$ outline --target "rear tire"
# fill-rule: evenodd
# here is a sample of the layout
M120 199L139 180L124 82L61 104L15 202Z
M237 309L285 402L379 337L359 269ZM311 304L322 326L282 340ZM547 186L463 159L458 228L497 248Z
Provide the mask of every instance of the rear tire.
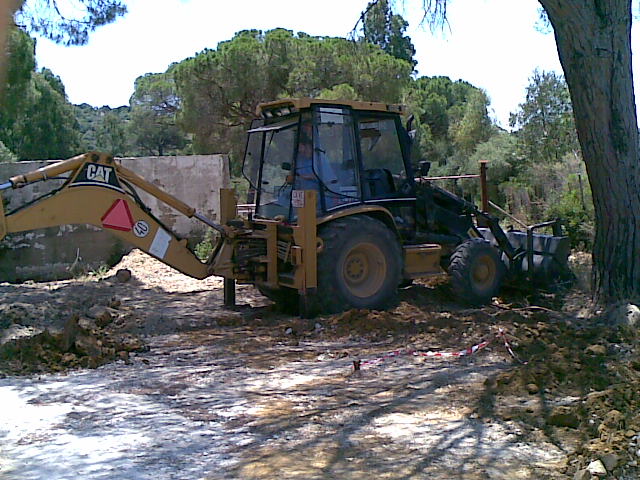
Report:
M451 277L452 288L457 296L468 303L476 305L488 303L499 291L505 271L505 267L501 260L498 252L488 241L478 238L474 238L464 242L457 247L451 256L448 271Z
M395 301L401 277L402 263L402 250L395 235L384 223L367 216L359 215L335 220L321 227L319 234L323 241L323 248L318 257L318 289L316 298L321 312L334 313L353 308L376 309L384 309Z

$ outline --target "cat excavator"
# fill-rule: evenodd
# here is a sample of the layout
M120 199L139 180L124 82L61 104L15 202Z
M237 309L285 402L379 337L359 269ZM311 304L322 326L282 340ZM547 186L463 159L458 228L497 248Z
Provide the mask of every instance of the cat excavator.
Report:
M0 192L53 178L65 177L63 186L11 211L0 210L0 239L11 233L65 224L88 224L100 227L185 274L200 279L213 275L225 277L227 286L234 282L253 285L276 303L307 316L356 308L383 309L393 304L399 287L418 277L448 274L454 291L462 301L472 304L488 303L506 280L521 279L544 286L565 273L570 244L557 221L531 226L522 231L503 231L496 217L426 179L429 162L422 162L417 178L411 163L412 121L403 126L404 106L384 103L297 98L260 104L248 133L242 172L250 184L249 201L256 206L248 216L239 216L236 194L230 189L221 189L219 224L120 164L118 160L105 153L91 152L13 177L0 184ZM216 232L214 249L206 261L200 261L187 244L160 221L138 196L141 189L186 216L199 220ZM553 229L551 234L535 233L544 226Z

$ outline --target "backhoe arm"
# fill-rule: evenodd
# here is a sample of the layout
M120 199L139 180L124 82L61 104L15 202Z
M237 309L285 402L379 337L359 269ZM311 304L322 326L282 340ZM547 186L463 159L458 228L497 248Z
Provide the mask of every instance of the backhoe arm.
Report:
M196 210L120 165L111 156L97 153L88 153L38 169L31 172L13 177L8 182L0 184L0 189L19 188L31 183L56 177L68 173L67 181L59 189L5 214L4 208L0 209L0 240L5 234L68 224L89 224L109 230L113 234L185 274L200 279L211 275L211 268L201 261L189 250L185 239L180 239L157 220L139 198L132 185L139 187L188 217L195 217L225 235L224 228L196 212Z

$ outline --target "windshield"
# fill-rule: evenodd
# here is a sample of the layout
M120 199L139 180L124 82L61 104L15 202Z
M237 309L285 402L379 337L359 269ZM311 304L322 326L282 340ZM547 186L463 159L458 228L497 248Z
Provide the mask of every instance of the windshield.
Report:
M243 168L243 172L254 190L259 192L256 208L256 214L263 217L272 218L279 216L289 217L290 202L292 185L290 176L293 164L295 139L296 141L297 122L289 121L271 125L254 127L250 130ZM260 165L261 160L264 164L261 172Z

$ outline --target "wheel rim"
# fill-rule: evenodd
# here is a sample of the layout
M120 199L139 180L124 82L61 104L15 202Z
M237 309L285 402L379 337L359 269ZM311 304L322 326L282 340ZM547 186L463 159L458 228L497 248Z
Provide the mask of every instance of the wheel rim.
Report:
M490 255L483 255L478 258L473 266L471 273L471 278L477 289L484 290L492 288L496 277L497 267L493 259Z
M384 283L387 273L387 267L386 260L383 253L376 245L369 243L363 243L357 245L348 252L343 263L343 278L346 286L353 296L363 298L370 297L378 292Z

